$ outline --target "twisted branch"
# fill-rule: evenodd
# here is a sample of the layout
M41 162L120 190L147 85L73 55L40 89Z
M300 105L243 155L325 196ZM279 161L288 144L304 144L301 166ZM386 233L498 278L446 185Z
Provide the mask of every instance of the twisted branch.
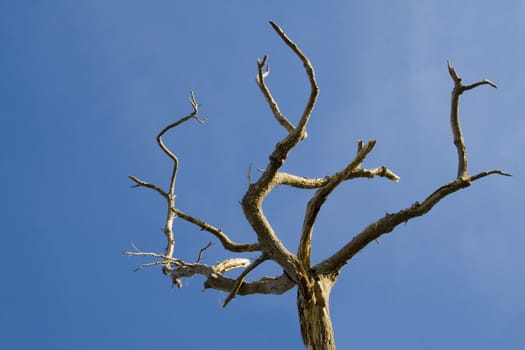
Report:
M172 209L175 203L175 196L174 192L177 172L178 170L178 158L164 145L162 138L166 132L191 119L194 119L201 123L205 122L197 116L198 110L198 105L193 91L190 92L190 102L193 108L193 112L173 123L168 125L159 133L156 139L159 146L169 158L171 158L173 162L173 166L169 189L167 192L163 190L158 186L143 181L132 175L128 176L128 177L137 184L133 187L145 187L156 191L164 197L167 201L167 217L163 231L167 240L167 244L164 255L171 258L173 256L174 248L174 236L172 228L175 217L175 214ZM165 269L169 270L171 261L170 259L165 259Z

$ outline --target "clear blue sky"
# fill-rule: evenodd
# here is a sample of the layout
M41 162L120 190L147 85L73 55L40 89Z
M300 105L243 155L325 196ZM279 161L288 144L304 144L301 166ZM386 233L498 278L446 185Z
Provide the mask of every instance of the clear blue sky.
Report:
M364 250L345 268L332 293L331 306L338 349L518 349L524 345L525 297L523 210L524 187L525 5L523 1L248 1L4 1L0 1L0 82L2 221L0 349L255 349L302 349L293 290L282 296L240 296L223 309L224 292L202 291L202 277L185 280L183 289L174 289L157 268L131 271L146 260L120 255L134 243L145 251L162 251L165 245L161 230L165 213L164 202L155 192L130 188L129 173L166 187L171 164L155 145L154 137L162 127L192 111L187 101L190 89L195 90L206 124L187 123L166 139L182 160L176 189L179 208L228 231L237 242L255 241L238 204L246 188L247 166L264 167L273 144L284 135L255 86L256 59L268 53L272 70L267 81L286 116L295 121L307 97L307 81L300 63L275 35L267 21L273 18L302 48L314 64L321 89L320 99L308 129L309 138L292 153L285 170L307 176L323 176L342 168L353 156L358 138L379 140L365 167L387 165L402 178L399 184L380 179L346 183L326 204L315 229L314 256L317 261L334 251L371 221L422 199L456 175L456 156L448 123L451 83L445 64L449 58L467 83L487 78L499 84L497 90L485 86L464 94L460 105L471 173L499 167L515 177L489 177L442 201L429 215L408 223ZM269 217L289 249L295 249L305 204L311 193L279 189L264 203ZM176 255L191 261L211 237L184 222L176 222ZM211 264L228 257L217 244L206 252L204 262ZM258 273L279 273L279 269L267 264Z

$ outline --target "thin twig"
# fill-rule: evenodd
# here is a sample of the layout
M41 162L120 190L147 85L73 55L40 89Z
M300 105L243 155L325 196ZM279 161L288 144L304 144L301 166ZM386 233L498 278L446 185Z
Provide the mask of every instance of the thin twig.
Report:
M289 38L286 34L277 24L272 21L269 21L272 27L281 38L294 52L301 60L306 71L308 76L311 88L311 93L309 99L305 108L303 114L297 127L298 132L303 133L302 139L306 137L305 129L314 107L319 93L319 88L316 81L315 74L313 67L310 61L306 56L300 49L298 45Z
M157 138L157 142L160 148L173 160L174 164L168 193L173 196L178 166L178 159L164 144L162 138L165 133L171 129L191 119L195 119L201 124L205 122L205 119L200 119L197 114L199 106L195 98L194 92L191 90L190 97L190 102L193 108L193 112L190 114L167 126L158 134Z
M210 241L207 245L199 250L199 253L197 258L196 263L199 263L201 260L203 252L209 248L214 245L214 244L215 243Z
M137 272L143 269L144 268L159 265L163 265L166 263L163 261L156 261L158 262L146 263L141 265L133 270L133 272Z
M169 198L168 193L163 190L159 187L155 185L151 184L139 179L133 175L129 175L128 178L129 178L137 184L131 187L145 187L156 191L169 201Z
M223 307L226 307L229 302L233 299L239 290L241 286L244 281L245 277L259 265L265 261L269 259L268 258L267 256L263 254L258 258L243 271L237 279L235 284L229 294L226 298L223 304Z
M175 200L175 196L174 192L177 172L178 170L178 159L164 143L162 139L163 136L166 132L191 119L196 119L199 123L203 123L205 120L199 118L197 114L199 106L195 98L195 94L191 90L190 97L190 102L193 109L192 113L165 127L158 135L156 139L159 146L169 158L173 160L173 168L168 193L156 185L145 182L132 175L128 177L137 184L133 187L141 186L155 190L167 200L167 216L165 225L163 231L167 240L167 244L165 250L165 256L172 258L174 250L174 236L172 228L175 214L171 209L174 208ZM170 269L170 260L166 259L165 268Z
M169 256L173 256L175 240L174 242L173 226L173 222L175 218L175 213L171 210L175 205L175 199L176 197L174 192L176 179L178 168L178 159L163 142L162 137L166 132L191 119L195 119L198 123L204 123L205 120L199 118L197 114L198 112L198 105L193 91L190 92L190 102L193 109L192 113L165 127L157 136L157 142L159 146L173 161L173 167L167 199L168 200L167 211L167 216L165 226L163 231L167 240L167 245L165 251L165 255ZM170 270L169 263L165 267Z
M457 177L468 177L468 161L466 151L466 147L460 125L459 116L459 104L460 96L463 92L482 85L489 85L495 88L497 87L494 83L486 79L467 86L462 84L462 80L457 73L455 69L448 60L448 67L449 73L454 83L454 87L452 91L450 121L453 135L454 145L456 146L458 155L458 166Z
M262 61L259 58L257 61L258 73L256 77L256 81L272 112L276 120L290 133L295 129L294 125L283 115L277 103L273 97L270 90L265 82L265 78L269 75L270 71L269 67L267 63L268 59L268 55L265 55Z
M215 227L197 218L191 216L187 214L176 208L172 208L172 210L178 217L199 227L203 230L208 232L214 235L222 244L224 248L233 252L251 252L260 250L260 246L256 243L248 244L241 244L233 242L222 230Z
M151 257L158 258L163 260L163 262L169 262L174 264L178 266L185 266L189 264L181 260L162 254L150 252L134 251L135 252L126 251L122 253L123 255L132 256L146 256Z
M497 174L504 176L510 177L512 176L511 174L497 169L492 169L494 170L484 171L479 173L475 175L471 176L471 181L474 181L479 179L490 175Z

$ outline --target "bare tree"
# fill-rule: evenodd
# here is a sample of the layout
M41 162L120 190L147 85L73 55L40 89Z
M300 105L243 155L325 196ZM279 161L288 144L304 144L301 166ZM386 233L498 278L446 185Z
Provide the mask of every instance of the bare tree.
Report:
M474 181L493 174L511 176L497 168L469 176L465 144L460 127L458 109L460 96L464 92L482 85L497 86L489 80L483 80L466 86L449 61L448 70L454 84L451 100L450 122L458 157L457 177L434 191L426 198L394 213L388 213L366 227L332 255L312 266L311 259L311 245L314 223L323 204L333 191L343 182L357 178L371 178L379 176L397 182L400 178L385 166L370 169L361 167L362 163L375 146L376 140L358 141L356 153L352 161L339 172L319 178L309 178L280 171L292 149L307 137L306 129L317 99L319 90L311 62L278 25L270 21L272 28L301 61L308 77L310 86L310 97L296 126L284 116L265 82L269 73L268 56L258 60L256 81L275 118L287 132L286 136L278 142L270 155L268 164L256 181L250 184L241 202L244 214L254 231L257 239L252 243L235 243L222 230L184 212L175 206L175 185L178 168L178 158L162 141L166 132L191 119L203 122L198 116L198 104L192 91L190 100L193 110L189 115L165 127L157 136L158 145L174 163L168 191L130 175L136 187L145 187L156 191L167 200L167 216L164 228L167 244L164 253L143 252L138 250L123 253L129 255L154 257L155 261L141 266L161 265L163 271L178 287L182 286L180 279L202 274L207 278L203 287L229 292L224 302L224 307L237 295L262 294L282 294L297 286L297 304L303 341L308 349L323 350L336 349L329 309L330 292L342 269L359 251L382 235L390 232L400 224L427 213L443 198L459 190L470 186ZM317 189L307 204L298 246L295 253L284 246L263 212L262 203L273 189L283 185L303 189ZM188 262L174 257L174 244L173 221L177 217L191 223L214 236L222 245L224 249L233 253L258 252L258 258L253 261L243 258L229 258L212 266L200 262L202 248L196 262ZM283 272L280 276L262 278L251 281L246 280L250 273L268 259L282 266ZM243 269L236 279L225 276L225 272L234 269Z

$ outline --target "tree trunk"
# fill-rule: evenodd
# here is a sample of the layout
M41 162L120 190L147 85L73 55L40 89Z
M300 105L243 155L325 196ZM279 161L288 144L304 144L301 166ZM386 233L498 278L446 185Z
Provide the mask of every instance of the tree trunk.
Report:
M297 288L297 300L301 331L304 344L308 350L336 350L333 330L329 310L329 296L333 285L335 281L331 278L318 276L314 280L313 285L307 291Z

